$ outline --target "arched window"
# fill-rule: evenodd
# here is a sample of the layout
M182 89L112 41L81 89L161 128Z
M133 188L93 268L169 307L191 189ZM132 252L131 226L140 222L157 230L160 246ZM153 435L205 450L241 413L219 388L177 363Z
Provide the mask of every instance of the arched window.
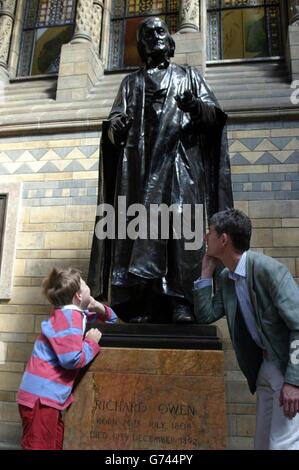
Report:
M281 31L280 4L279 0L208 0L208 60L239 59L249 59L276 56L280 56L282 48L281 41Z
M179 8L179 0L112 0L112 6L111 25L110 46L109 69L119 69L140 66L140 61L136 47L136 31L139 23L147 17L154 16L158 16L166 21L172 33L177 31Z
M18 75L23 76L58 73L60 54L62 45L70 41L73 35L76 6L76 0L26 0L21 41L21 46L18 70Z

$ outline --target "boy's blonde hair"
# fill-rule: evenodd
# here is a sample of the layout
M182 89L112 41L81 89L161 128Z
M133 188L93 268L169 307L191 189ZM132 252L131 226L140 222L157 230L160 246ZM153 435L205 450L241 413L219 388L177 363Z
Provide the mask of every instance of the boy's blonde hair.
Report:
M80 291L81 287L81 275L80 271L72 268L64 269L54 267L49 274L47 278L45 278L42 284L43 293L47 298L52 305L57 306L61 306L71 304L74 296L76 292Z

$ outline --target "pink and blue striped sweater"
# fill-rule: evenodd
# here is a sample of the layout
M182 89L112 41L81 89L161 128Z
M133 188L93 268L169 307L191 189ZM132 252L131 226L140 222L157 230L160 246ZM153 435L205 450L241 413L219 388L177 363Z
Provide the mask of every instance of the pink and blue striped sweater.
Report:
M110 307L105 306L105 315L101 314L91 313L74 305L70 305L53 309L48 320L41 322L41 333L35 342L32 354L27 364L17 396L17 403L33 408L37 398L43 404L60 410L65 409L73 402L72 390L78 371L89 363L100 352L100 345L84 336L86 324L102 322L113 323L118 319Z

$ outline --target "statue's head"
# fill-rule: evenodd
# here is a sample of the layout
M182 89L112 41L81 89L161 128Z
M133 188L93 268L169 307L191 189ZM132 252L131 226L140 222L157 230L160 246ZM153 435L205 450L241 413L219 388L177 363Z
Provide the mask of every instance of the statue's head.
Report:
M167 59L174 56L175 47L175 43L169 32L168 26L164 21L157 17L150 17L141 23L137 31L137 46L139 54L143 62L147 63L149 58L153 58L156 56L162 57Z

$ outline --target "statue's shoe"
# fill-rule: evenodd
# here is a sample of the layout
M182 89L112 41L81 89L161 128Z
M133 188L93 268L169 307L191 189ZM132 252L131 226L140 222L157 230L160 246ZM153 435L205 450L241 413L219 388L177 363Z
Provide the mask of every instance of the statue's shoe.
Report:
M130 319L129 322L130 323L151 323L152 321L152 317L150 315L146 315L147 314L143 315L139 315Z
M194 323L194 318L189 307L185 305L181 304L177 305L176 305L173 311L172 320L173 323Z

